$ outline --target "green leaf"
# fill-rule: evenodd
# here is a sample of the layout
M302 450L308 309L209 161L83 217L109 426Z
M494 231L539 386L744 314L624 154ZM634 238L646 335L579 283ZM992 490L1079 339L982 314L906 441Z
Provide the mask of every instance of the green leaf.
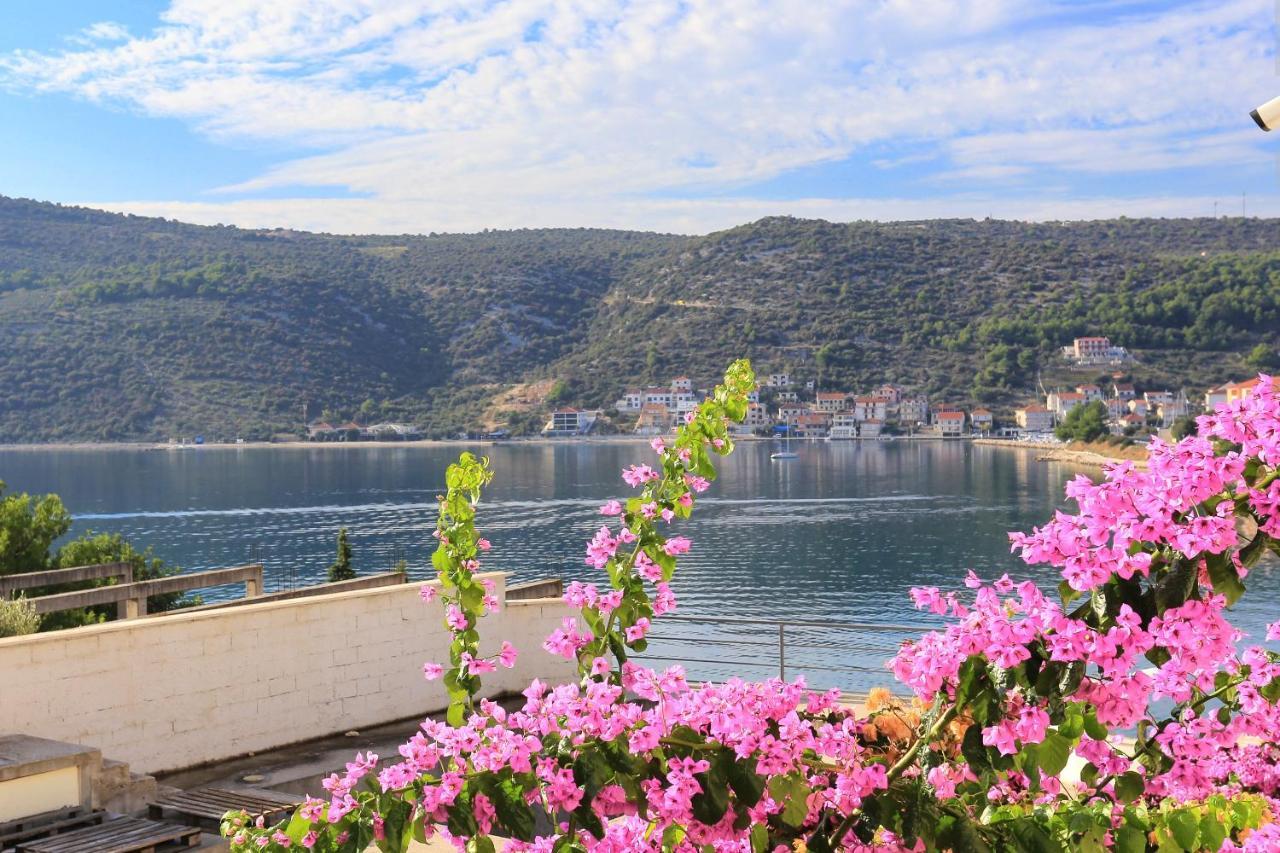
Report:
M1145 781L1142 775L1134 771L1128 771L1117 777L1114 783L1116 798L1122 802L1131 802L1137 799L1145 790Z
M1119 853L1144 853L1147 849L1147 834L1139 828L1127 823L1119 827L1114 833L1115 839L1114 852Z
M1091 738L1095 740L1104 740L1108 737L1109 732L1105 725L1099 722L1097 718L1095 710L1091 705L1087 710L1084 716L1084 728L1085 732Z
M1215 592L1226 597L1228 606L1234 605L1245 592L1245 587L1228 552L1206 557L1207 570Z
M809 790L802 777L795 774L789 774L785 776L774 776L769 783L770 796L775 802L784 805L780 818L786 825L799 828L808 814L807 798Z
M961 745L961 751L974 773L979 775L991 769L991 764L988 749L983 743L981 727L975 724L969 726L966 730Z
M1228 835L1228 830L1213 812L1207 812L1201 819L1199 828L1201 846L1207 850L1219 850Z
M1175 842L1187 851L1194 851L1199 850L1199 822L1194 813L1187 810L1181 810L1170 813L1165 821Z
M1062 853L1063 849L1058 841L1053 838L1044 828L1032 819L1021 819L1008 822L1007 828L1015 843L1014 849L1020 853Z
M1070 757L1073 744L1060 734L1055 732L1049 732L1038 747L1037 754L1039 767L1046 774L1053 776L1059 775L1065 767Z
M529 842L534 841L535 819L534 814L525 799L522 786L514 779L508 778L494 784L490 795L494 805L498 820L511 836L519 840Z
M1192 562L1185 558L1178 558L1167 573L1156 582L1154 592L1157 614L1161 614L1168 609L1180 606L1185 603L1195 587L1197 579L1197 572Z
M752 827L750 834L752 853L764 853L768 848L768 832L767 825L763 823L758 823Z
M723 763L715 760L707 772L694 776L702 788L701 792L693 797L691 804L694 817L704 824L713 825L719 822L728 809L728 782Z
M742 762L735 760L730 752L730 759L725 768L728 781L737 799L749 807L755 806L762 798L765 786L765 780L749 765L754 764L755 759L751 757Z

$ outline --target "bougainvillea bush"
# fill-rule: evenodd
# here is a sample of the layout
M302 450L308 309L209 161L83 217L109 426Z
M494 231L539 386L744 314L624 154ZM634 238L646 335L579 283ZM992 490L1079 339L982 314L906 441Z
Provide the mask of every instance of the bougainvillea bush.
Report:
M1280 622L1263 638L1243 638L1227 619L1254 566L1280 540L1280 399L1266 376L1251 396L1199 419L1198 434L1171 445L1153 439L1146 467L1117 462L1098 484L1079 476L1066 489L1079 511L1061 513L1029 534L1011 534L1013 548L1045 583L967 576L964 591L912 590L916 604L944 618L946 627L904 644L890 665L900 685L857 712L796 682L689 684L678 666L659 673L636 663L653 620L677 606L672 581L678 559L692 544L677 531L715 475L713 461L734 448L729 426L743 418L755 377L742 361L676 435L654 439L655 461L622 472L633 496L601 506L603 523L585 551L599 582L569 585L565 599L578 610L545 643L546 651L577 660L580 680L562 685L530 684L518 711L478 698L483 674L531 652L504 645L495 657L480 656L477 626L495 603L474 576L489 545L475 529L476 506L490 475L485 462L466 455L449 471L434 559L453 643L449 662L428 662L424 675L443 679L452 701L445 722L429 721L389 760L363 754L326 782L328 801L310 801L279 827L256 827L231 814L223 826L235 849L406 850L411 840L441 835L467 851L490 851L499 836L508 850L556 851L1251 850L1280 850L1279 811L1280 662L1260 641L1280 641Z

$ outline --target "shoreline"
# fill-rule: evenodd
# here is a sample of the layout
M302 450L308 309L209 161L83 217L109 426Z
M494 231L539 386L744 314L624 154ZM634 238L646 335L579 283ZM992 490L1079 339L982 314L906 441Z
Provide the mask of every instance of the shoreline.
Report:
M588 445L648 443L656 436L624 433L608 435L557 437L532 436L502 439L427 439L396 441L311 441L300 439L284 441L207 442L198 445L191 443L181 445L146 441L93 442L0 443L0 452L45 451L102 451L121 450L144 451L178 451L268 449L358 449L387 448L546 445ZM945 438L939 435L893 436L893 442L936 441L964 441L1014 444L1008 440L974 438L967 436ZM776 437L743 434L734 436L735 442L767 442L781 440ZM833 440L833 443L877 443L886 440L882 438L849 438ZM825 442L825 439L792 438L796 443Z
M1035 461L1071 464L1100 469L1118 462L1131 462L1140 468L1145 468L1145 452L1142 458L1138 459L1104 453L1087 447L1075 447L1071 445L1017 440L982 438L974 439L974 445L1008 447L1018 449L1039 451Z

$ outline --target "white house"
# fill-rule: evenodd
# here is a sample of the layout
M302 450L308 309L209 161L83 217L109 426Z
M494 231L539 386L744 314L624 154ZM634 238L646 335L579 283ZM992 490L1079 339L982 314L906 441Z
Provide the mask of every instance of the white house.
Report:
M1047 408L1034 403L1015 411L1015 421L1019 427L1028 432L1049 432L1053 426L1053 413Z
M887 417L888 402L886 398L874 396L856 396L853 402L853 410L860 421L873 420L884 421Z
M1047 398L1047 405L1057 418L1061 419L1072 409L1086 401L1083 394L1079 392L1051 392Z
M692 392L692 382L690 378L682 376L674 379L671 384L671 390L674 392Z
M880 437L883 426L883 421L876 419L871 419L861 422L859 429L859 436L864 439L870 439Z
M810 413L810 409L805 405L798 403L790 403L779 406L778 411L778 422L785 423L791 425L795 425L801 416L805 415Z
M854 413L846 410L833 413L829 435L833 439L853 439L858 437L858 426L859 422Z
M1204 409L1208 412L1213 412L1219 404L1224 404L1228 402L1228 386L1225 384L1206 391L1204 398Z
M994 417L992 412L984 408L977 408L971 413L970 419L973 429L983 431L990 431L994 424Z
M646 403L641 409L635 432L642 435L656 435L665 433L675 425L675 416L669 407L654 403Z
M818 411L832 413L845 410L847 407L847 395L843 392L820 392L816 393L815 408Z
M658 387L646 388L644 394L643 405L661 405L669 408L673 406L675 402L674 395L670 389Z
M615 407L620 411L639 411L644 402L644 395L642 391L638 389L627 389L619 400L615 403Z
M1113 346L1108 338L1100 336L1075 338L1073 344L1063 348L1063 355L1069 360L1081 365L1094 364L1115 364L1129 361L1129 355L1124 347Z
M744 420L744 425L752 429L768 426L769 421L767 409L762 405L757 402L748 403L746 416Z
M786 388L790 386L790 377L788 373L773 373L769 375L766 385L771 388Z
M964 429L967 415L962 411L950 410L937 413L935 417L935 422L941 434L945 437L962 436Z
M904 423L915 423L920 424L927 423L929 416L929 408L927 396L917 395L902 398L898 404L900 420Z
M1082 394L1086 403L1098 400L1103 399L1102 389L1097 384L1084 384L1075 387L1076 392Z
M544 435L579 435L588 433L595 424L601 413L597 410L583 410L571 408L567 408L553 411L543 430Z

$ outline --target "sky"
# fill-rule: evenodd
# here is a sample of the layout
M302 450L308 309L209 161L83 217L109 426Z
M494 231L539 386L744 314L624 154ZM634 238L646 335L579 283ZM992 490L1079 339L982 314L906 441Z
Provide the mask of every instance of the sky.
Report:
M1279 93L1275 5L1269 0L1106 2L1089 0L181 0L5 0L0 3L0 194L199 222L354 233L414 233L581 225L701 234L776 214L847 221L960 217L1047 220L1147 216L1280 215L1280 133L1263 134L1248 111Z

